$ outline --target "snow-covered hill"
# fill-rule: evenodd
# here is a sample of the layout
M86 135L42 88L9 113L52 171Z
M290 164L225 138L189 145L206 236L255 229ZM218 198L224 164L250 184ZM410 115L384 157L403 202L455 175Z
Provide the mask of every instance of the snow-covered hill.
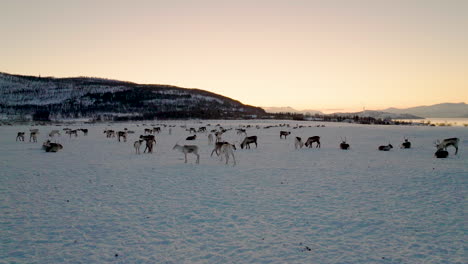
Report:
M347 116L354 117L352 116L365 117L371 117L377 119L422 119L422 117L417 116L409 114L397 114L379 111L368 110L359 112L351 113L336 113L332 115Z
M383 111L398 114L406 113L424 117L456 118L459 117L468 117L468 105L465 103L444 103L428 106L421 106L403 109L391 108L386 109L381 111Z
M128 82L95 78L80 77L76 78L63 78L23 76L0 73L0 112L12 114L32 114L38 111L48 112L53 115L80 117L90 117L105 113L110 114L132 114L149 119L153 117L179 117L220 118L241 117L247 115L259 115L265 113L263 109L246 105L232 99L213 93L197 89L188 89L165 85L144 85Z

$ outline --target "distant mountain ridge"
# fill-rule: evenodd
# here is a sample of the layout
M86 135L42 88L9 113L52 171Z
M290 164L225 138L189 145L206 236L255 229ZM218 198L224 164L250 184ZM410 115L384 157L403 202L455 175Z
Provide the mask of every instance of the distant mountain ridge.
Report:
M322 115L323 114L321 111L315 110L308 110L310 109L304 110L297 110L291 107L287 106L288 107L262 107L266 112L271 113L294 113L309 114L313 115L318 114Z
M409 114L398 114L380 111L368 110L363 111L348 113L335 113L331 115L345 116L354 117L354 116L363 117L371 117L377 119L384 119L382 120L389 119L423 119L423 117L421 117Z
M403 114L403 113L415 115L428 118L430 117L435 118L459 118L468 117L468 105L463 102L461 103L444 103L427 106L420 106L402 109L392 108L385 109L381 111L398 114Z
M45 112L53 116L66 117L93 117L105 115L135 116L143 119L168 118L240 118L266 114L264 110L258 107L245 105L240 102L224 96L199 89L190 89L167 85L151 84L143 84L99 78L80 77L66 78L42 77L15 75L0 72L0 114L24 115Z

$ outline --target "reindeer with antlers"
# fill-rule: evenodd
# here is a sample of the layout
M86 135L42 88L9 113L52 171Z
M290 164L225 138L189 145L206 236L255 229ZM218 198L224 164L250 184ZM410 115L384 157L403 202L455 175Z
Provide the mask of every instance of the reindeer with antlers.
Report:
M341 138L340 149L344 150L348 150L350 147L351 146L347 143L346 136L344 140Z

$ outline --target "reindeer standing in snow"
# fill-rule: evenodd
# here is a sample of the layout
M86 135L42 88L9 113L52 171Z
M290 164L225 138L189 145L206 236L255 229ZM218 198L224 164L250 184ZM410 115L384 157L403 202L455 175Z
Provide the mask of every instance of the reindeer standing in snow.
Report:
M140 148L142 144L143 141L145 141L141 139L139 140L138 140L134 142L134 146L136 154L140 154Z
M321 146L320 141L320 137L318 136L312 136L314 137L309 137L305 143L305 146L311 148L312 148L312 144L314 143L318 144L316 146L316 148L320 148Z
M223 144L220 149L221 157L222 160L222 154L224 154L226 159L226 165L228 164L229 156L232 156L233 160L233 165L236 165L236 162L233 150L235 149L235 146L231 144L227 143L228 144Z
M198 152L198 146L194 145L183 145L185 146L178 145L176 142L176 144L173 148L173 150L177 150L183 153L184 153L185 161L186 164L187 162L187 154L190 153L191 153L197 156L197 160L196 163L199 164L199 157L200 159Z

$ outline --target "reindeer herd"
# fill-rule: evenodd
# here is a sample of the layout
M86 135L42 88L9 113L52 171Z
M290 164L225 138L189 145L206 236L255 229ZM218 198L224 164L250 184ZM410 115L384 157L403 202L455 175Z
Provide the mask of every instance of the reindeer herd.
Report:
M212 129L209 133L206 127L192 128L188 128L182 125L180 127L185 129L190 135L184 139L187 141L193 141L197 140L197 133L208 133L207 137L209 145L214 145L211 155L215 154L222 159L224 156L227 165L232 156L233 165L236 165L236 161L234 151L237 150L236 145L222 140L222 135L233 128L225 129L218 124L216 129ZM140 148L143 144L145 147L143 153L153 153L156 142L156 135L161 133L161 126L157 127L145 128L142 135L132 144L136 154L141 154ZM446 158L449 154L446 148L451 146L455 148L455 155L458 155L458 150L459 138L448 138L441 141L437 140L435 143L436 151L433 155L438 158ZM252 144L258 149L258 136L247 136L247 128L252 126L244 126L244 128L236 128L237 136L245 136L239 145L241 149L250 149ZM61 135L59 130L53 130L48 133L48 139L43 143L42 148L47 152L57 152L64 148L60 143L50 141ZM187 163L187 155L191 154L196 156L196 164L200 162L199 146L193 144L187 145L181 145L177 142L172 149L179 151L184 154L185 163ZM304 142L301 137L296 136L294 139L294 146L296 150L305 147L312 148L315 142L315 148L321 148L320 136L313 136L309 137ZM103 132L107 138L113 138L117 137L117 142L127 142L128 134L136 133L126 128L121 131L115 131L111 129L105 129ZM78 137L78 132L82 132L85 137L88 133L88 129L81 128L77 129L64 128L65 134L70 136ZM29 134L29 142L36 143L39 133L39 129L30 129ZM339 143L339 148L343 150L349 150L350 146L346 137ZM411 149L411 142L405 137L400 147L402 149ZM382 145L377 148L380 151L389 151L394 148L390 143L387 145ZM287 139L287 136L292 135L290 131L280 130L280 140ZM26 132L17 132L16 141L24 141ZM168 126L164 124L164 128L168 127L168 135L172 134L172 129L175 125ZM293 129L302 128L298 126ZM256 126L257 130L260 127Z

